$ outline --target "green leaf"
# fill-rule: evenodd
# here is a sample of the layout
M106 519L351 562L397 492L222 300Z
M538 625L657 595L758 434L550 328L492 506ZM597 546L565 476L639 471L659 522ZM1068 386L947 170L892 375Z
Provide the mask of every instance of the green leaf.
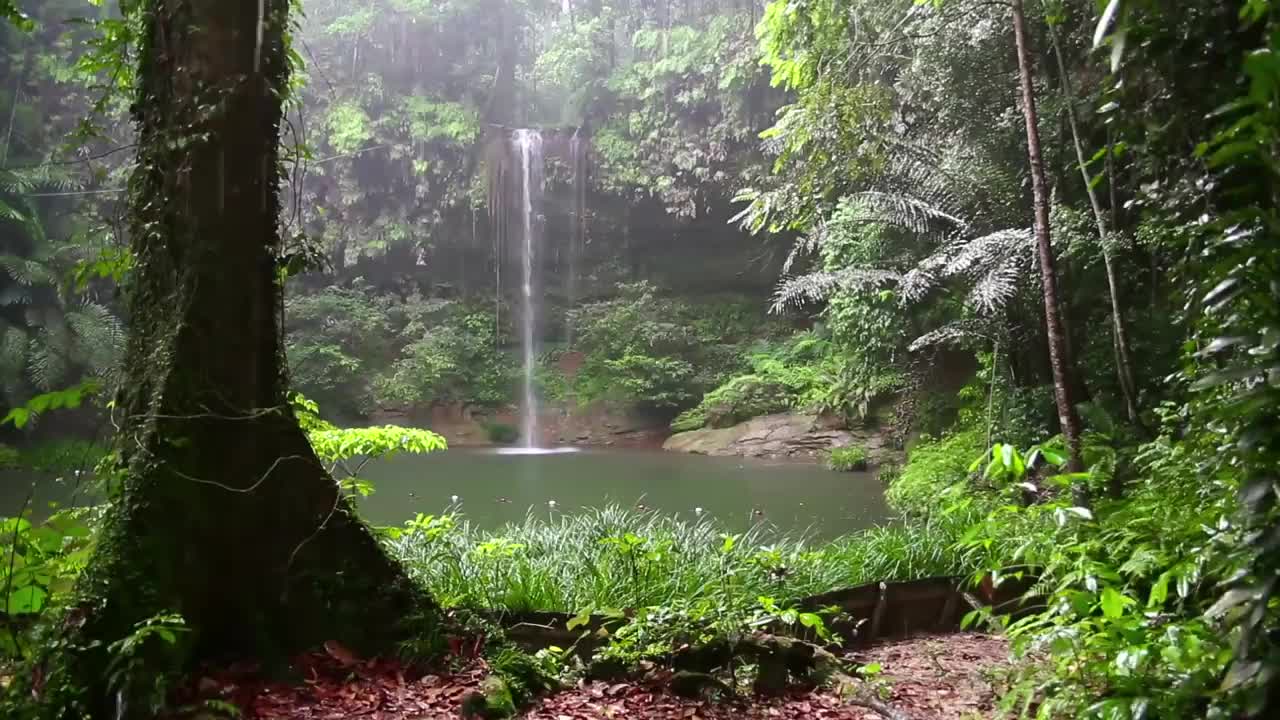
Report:
M48 595L45 589L36 585L29 585L10 592L8 597L7 606L9 613L13 615L32 614L40 612L45 606Z
M1126 607L1134 603L1132 599L1127 597L1112 587L1108 586L1102 590L1100 605L1104 615L1110 619L1116 619L1122 616Z
M1154 608L1163 605L1167 599L1170 580L1170 571L1166 571L1160 575L1156 582L1152 587L1149 596L1147 604L1149 608Z

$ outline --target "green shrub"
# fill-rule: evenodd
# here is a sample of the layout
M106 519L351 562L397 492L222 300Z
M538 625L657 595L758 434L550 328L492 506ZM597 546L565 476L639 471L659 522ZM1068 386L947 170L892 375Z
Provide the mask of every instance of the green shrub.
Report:
M831 451L828 457L827 464L828 468L835 471L863 471L867 469L868 462L866 450L860 447L850 446L851 447L836 448Z
M813 412L832 412L848 418L866 418L877 400L899 389L904 381L900 371L882 368L868 370L850 360L845 349L811 330L792 335L784 341L759 344L746 356L747 372L734 376L705 395L695 410L676 419L682 431L703 426L727 427L754 417L795 409Z
M707 426L717 428L728 427L751 418L785 411L792 406L796 396L794 389L766 376L751 374L736 377L705 396L699 407Z
M778 325L765 320L760 309L749 303L722 298L701 298L696 302L682 298L663 296L654 285L645 282L620 285L617 299L580 306L569 314L575 337L575 349L583 353L583 363L573 381L573 392L582 403L605 397L637 403L661 410L683 410L743 369L749 344L773 334ZM681 425L682 429L697 429L688 419Z
M370 285L358 283L349 288L331 286L310 294L290 294L286 304L288 356L292 386L329 408L342 412L363 413L369 409L368 377L392 358L394 332L388 318L394 299L389 296L377 296Z
M460 402L488 406L500 405L511 400L515 367L509 356L495 349L498 331L494 318L489 312L471 312L465 306L445 305L426 320L409 322L403 334L412 338L386 372L375 380L374 394L380 404L423 406L446 402Z
M935 506L939 492L967 478L971 463L985 451L985 436L980 430L963 430L938 439L923 437L909 450L906 464L902 469L900 475L889 487L886 496L891 506L901 512L912 514L926 513Z
M517 427L509 424L497 422L485 422L482 425L489 441L495 444L506 445L515 443L519 438L520 433Z
M670 423L670 429L675 433L687 432L703 428L707 422L707 416L705 408L701 405L682 412Z

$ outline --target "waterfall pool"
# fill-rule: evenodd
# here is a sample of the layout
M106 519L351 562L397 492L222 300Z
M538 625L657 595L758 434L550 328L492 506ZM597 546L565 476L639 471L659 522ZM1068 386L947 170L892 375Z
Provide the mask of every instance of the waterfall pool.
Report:
M872 473L839 473L814 463L702 456L647 450L549 448L533 454L523 448L456 448L431 455L394 457L369 466L362 475L374 485L376 493L360 501L361 512L374 524L398 524L418 513L438 514L452 503L453 496L468 519L482 527L496 529L531 512L544 517L614 503L695 519L699 515L711 516L729 531L741 531L758 522L768 522L785 531L808 532L816 538L830 538L889 520L881 484Z
M375 493L359 501L360 513L375 525L399 525L419 513L438 514L454 503L472 523L491 530L522 519L531 512L543 517L614 503L694 519L701 515L712 517L727 530L739 532L758 522L767 522L786 532L806 532L821 540L889 521L881 485L872 473L839 473L814 463L700 456L659 451L588 448L461 448L425 455L405 455L371 463L361 476L374 485ZM12 516L27 504L36 518L48 517L51 501L63 506L84 504L93 500L73 475L57 479L14 471L0 472L0 516ZM35 492L28 504L27 495L35 480Z

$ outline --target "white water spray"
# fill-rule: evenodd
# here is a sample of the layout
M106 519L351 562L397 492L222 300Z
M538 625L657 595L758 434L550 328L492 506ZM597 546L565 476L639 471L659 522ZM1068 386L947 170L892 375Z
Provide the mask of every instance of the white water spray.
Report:
M523 399L521 426L521 437L525 448L536 448L539 437L537 424L538 410L534 386L536 305L534 295L535 233L537 222L535 215L535 192L540 200L543 178L542 136L537 130L521 129L513 132L512 140L520 160L522 195L522 309Z

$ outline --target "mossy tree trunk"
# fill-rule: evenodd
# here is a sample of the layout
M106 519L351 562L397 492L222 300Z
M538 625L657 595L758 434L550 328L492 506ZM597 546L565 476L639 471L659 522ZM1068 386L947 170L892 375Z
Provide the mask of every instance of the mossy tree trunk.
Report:
M333 639L357 648L378 648L395 639L403 617L431 616L435 610L354 516L312 450L286 402L281 326L278 139L288 70L286 36L289 0L150 0L144 4L138 95L132 110L139 134L138 168L132 182L132 241L137 263L130 291L131 334L127 351L128 380L116 399L123 483L110 508L94 558L80 586L84 602L72 615L80 638L108 643L128 634L135 623L161 612L179 612L192 631L189 660L223 656L277 656ZM88 711L118 713L115 691L100 676L106 657L100 647L69 660L68 679L89 684Z

